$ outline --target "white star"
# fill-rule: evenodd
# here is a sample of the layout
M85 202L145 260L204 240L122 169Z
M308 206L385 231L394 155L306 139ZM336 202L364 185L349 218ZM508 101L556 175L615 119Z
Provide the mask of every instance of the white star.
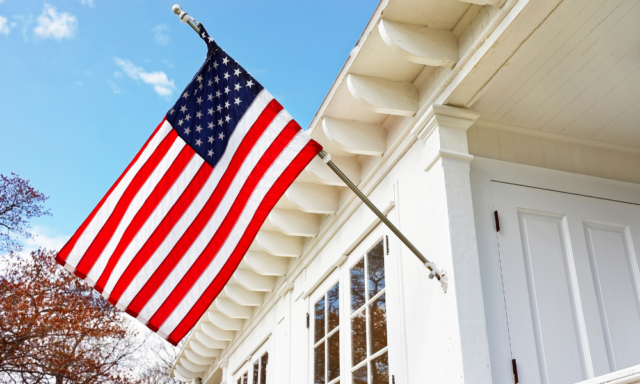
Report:
M198 75L197 80L198 82L202 82L203 79L201 75Z
M184 121L181 119L180 119L178 123L179 126L183 126L182 125Z
M182 97L186 98L185 99L189 97L188 91L187 93L186 90L182 96Z
M176 111L172 108L170 111L169 111L170 116L171 115Z
M206 33L204 31L201 36L203 37L201 38L205 38L206 37Z
M226 56L223 60L223 64L226 65L229 61L229 60Z
M187 111L187 107L186 106L182 106L180 109L181 112L185 113Z
M221 126L223 125L223 119L219 119L218 121L218 125Z
M209 122L208 124L208 128L211 129L215 128L214 127L214 126L213 122Z
M186 134L190 134L190 132L191 132L189 128L187 128L189 127L185 128L184 133Z
M218 97L220 97L222 93L220 91L216 91L216 97L220 98Z
M203 143L202 142L200 139L197 139L195 144L199 146Z
M230 104L227 100L225 103L225 108L229 108Z
M213 83L211 80L208 80L208 86L211 86Z
M213 66L214 69L218 69L217 68L219 64L218 65L217 61L214 61Z
M230 91L229 87L225 87L225 91L224 89L225 94L228 94Z
M226 122L229 122L231 119L228 114L225 118Z
M213 95L209 94L207 98L208 98L209 101L213 100Z
M186 122L190 121L191 117L190 115L186 115L185 119L188 121Z
M219 139L225 140L224 139L225 136L224 133L221 132L219 135Z
M203 101L201 97L198 97L196 102L200 105Z
M243 102L239 99L241 98L235 98L234 104L239 105L241 104L239 103Z
M214 139L213 136L209 136L208 138L208 142L211 143L215 140Z
M217 105L217 110L218 112L222 110L222 106L221 105Z
M200 125L197 125L196 129L196 133L197 131L198 133L201 132L202 128Z
M213 115L214 111L213 108L209 108L207 113L210 115Z
M239 76L241 72L239 69L235 69L234 71L234 75Z
M238 83L236 83L235 86L234 85L236 91L237 91L241 90L239 89L242 88L240 84Z
M209 42L213 42L214 40L210 35L208 38Z
M252 80L249 80L246 85L247 87L251 88L254 84Z
M201 90L203 89L204 85L201 83L198 88Z
M230 76L228 73L229 72L225 72L224 77L226 81Z
M199 111L197 111L196 114L196 118L200 118L202 117L202 113Z
M214 80L216 84L220 81L219 76L216 75L214 78Z
M208 152L208 156L211 156L209 157L213 156L214 153L213 150L209 150Z

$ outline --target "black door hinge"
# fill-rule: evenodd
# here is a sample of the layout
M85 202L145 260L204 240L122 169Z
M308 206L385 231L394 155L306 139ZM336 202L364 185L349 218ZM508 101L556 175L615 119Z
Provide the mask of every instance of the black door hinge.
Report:
M516 384L520 381L518 379L518 375L517 368L516 359L512 359L512 364L514 383Z
M494 211L494 216L495 222L496 232L499 232L500 230L500 225L499 220L498 211Z
M395 379L395 375L392 375L392 384L396 384Z
M310 317L308 312L306 315L306 328L308 329L310 325Z

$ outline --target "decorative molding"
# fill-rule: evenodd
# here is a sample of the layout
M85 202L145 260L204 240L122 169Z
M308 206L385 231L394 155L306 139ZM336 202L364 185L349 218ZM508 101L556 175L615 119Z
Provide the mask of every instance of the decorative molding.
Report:
M265 252L255 251L250 250L246 254L243 260L250 269L262 275L269 276L285 276L289 268L289 259L281 257L273 256Z
M274 256L287 257L299 257L302 253L303 243L301 238L299 237L288 236L279 232L269 231L264 231L260 230L255 239L258 245L268 253Z
M468 130L477 120L480 116L480 112L468 109L436 104L433 104L425 113L427 124L423 127L416 125L409 133L425 141L427 140L436 127L441 127L464 130Z
M506 3L506 0L459 0L459 1L467 3L482 5L491 5L499 9Z
M319 232L319 218L317 214L303 212L299 210L283 209L274 208L271 212L268 217L272 225L279 231L289 236L310 237L316 237Z
M597 148L630 153L640 155L640 148L605 142L597 140L558 133L523 127L504 123L481 119L478 119L473 125L477 127L486 128L529 136L558 141L576 144Z
M280 298L284 296L287 292L293 289L294 285L294 283L290 281L286 281L280 288L277 293L277 296Z
M382 78L361 75L349 74L347 77L347 85L349 90L353 97L370 110L377 113L405 116L413 117L419 110L418 92L417 88L408 82L390 80Z
M475 157L472 155L459 152L441 149L435 153L430 160L427 161L427 165L425 168L425 172L428 172L439 159L443 157L455 159L467 162L471 162Z
M219 328L213 324L209 322L203 321L207 319L203 319L200 323L203 332L210 337L214 339L225 341L231 341L235 338L235 333L231 331L226 331Z
M449 68L453 68L459 58L457 37L450 31L430 28L425 26L391 21L382 19L378 26L380 34L386 45L403 56L407 60L416 63L435 67L442 66Z
M328 139L345 152L373 156L380 156L386 151L386 132L383 127L379 125L352 120L345 120L328 117L324 117L322 121L323 130Z
M295 206L303 212L323 214L335 214L339 208L339 192L336 187L323 185L318 185L307 183L294 182L285 193L286 198Z
M316 178L319 183L328 185L339 186L346 186L342 180L318 157L314 157L310 163L306 167L304 172ZM356 160L352 158L333 156L332 160L349 178L354 184L358 185L361 181L360 176L360 167Z

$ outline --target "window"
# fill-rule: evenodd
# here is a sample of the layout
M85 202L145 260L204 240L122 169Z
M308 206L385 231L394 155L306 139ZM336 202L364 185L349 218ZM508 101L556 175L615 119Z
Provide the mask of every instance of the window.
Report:
M314 384L333 384L339 382L340 372L339 313L339 282L332 287L314 304Z
M384 238L377 243L350 269L350 300L351 312L350 316L351 332L351 368L353 384L389 384L388 350L387 343L386 298L384 262Z
M249 382L249 372L245 371L239 375L236 384L267 384L267 374L268 356L268 352L264 352L264 354L253 363L252 372L251 382Z

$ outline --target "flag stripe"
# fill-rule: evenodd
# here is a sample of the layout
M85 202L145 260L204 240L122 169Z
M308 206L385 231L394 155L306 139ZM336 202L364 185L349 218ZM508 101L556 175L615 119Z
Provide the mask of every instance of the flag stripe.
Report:
M227 150L209 177L203 188L199 189L199 193L177 209L172 209L165 219L155 230L149 239L135 257L138 262L127 268L127 273L117 283L111 295L118 302L120 307L127 307L141 286L137 285L130 288L131 282L135 280L145 280L149 278L173 248L205 205L216 188L221 177L228 173L228 168L233 159L237 163L240 158L254 143L264 129L269 126L274 117L283 108L264 90L259 94L251 108L244 115L249 117L241 121L230 139ZM133 290L134 295L126 295ZM258 134L248 134L254 131ZM258 111L258 107L263 109Z
M154 167L151 161L155 162L155 153L136 176L121 199L118 205L88 251L89 254L99 255L97 259L88 267L87 280L95 283L99 278L123 234L141 208L183 151L186 143L177 135L169 149L163 155L156 157L161 159ZM137 179L143 179L146 175L146 180L140 184ZM78 269L84 272L80 265L85 261L83 257ZM102 288L96 287L98 291L102 292ZM153 168L151 172L147 171Z
M74 247L78 239L109 197L114 190L119 184L132 167L138 160L149 144L158 133L160 129L164 124L166 120L166 116L156 128L140 150L138 152L134 158L101 200L98 204L92 211L79 228L65 245L58 253L56 257L57 262L62 265L66 265L66 260L70 252Z
M275 140L268 140L271 144L248 176L239 174L237 179L242 177L241 189L237 191L231 188L221 205L222 209L226 205L230 206L221 214L216 213L207 226L210 233L214 236L207 236L203 239L198 239L197 244L207 245L204 249L194 246L180 260L140 314L142 318L150 319L150 324L160 326L193 285L203 271L207 268L214 256L218 257L218 253L223 244L228 240L228 236L235 226L247 202L255 188L274 162L282 153L301 128L291 119Z
M145 241L144 235L149 233L142 234L141 239L136 239L132 252L129 248L125 253L126 259L131 258L131 262L127 264L123 264L120 272L120 276L114 274L110 279L108 285L108 291L110 295L109 301L116 304L124 291L136 275L143 267L148 260L148 256L162 243L162 240L175 222L174 217L180 217L192 203L200 193L202 189L210 178L213 168L204 162L201 166L196 175L172 206L167 205L168 211L166 216L157 218L162 222L155 228L151 225L142 229L146 232L151 232L151 236ZM109 288L109 285L113 285L113 288ZM140 251L136 251L139 247ZM119 269L118 265L115 269Z
M114 233L120 221L126 212L129 206L141 188L174 144L178 138L177 134L172 130L164 139L138 171L122 194L118 202L100 230L95 237L78 263L76 268L80 273L87 274Z
M162 177L162 179L156 183L151 193L140 207L134 212L134 216L126 226L121 235L116 235L110 240L113 245L111 250L107 248L103 253L106 257L101 256L89 275L90 279L95 270L96 288L101 293L113 269L119 260L122 253L128 246L138 231L150 216L164 198L176 181L193 159L195 152L188 146L183 146L181 152ZM104 258L103 266L98 265ZM121 223L123 226L124 220Z
M266 193L262 191L261 184L256 189L256 197L252 196L243 213L250 217L250 222L242 232L237 244L234 249L229 240L224 247L233 250L225 262L223 250L219 254L220 259L211 263L201 276L197 284L182 301L163 325L159 327L161 332L170 336L166 339L174 344L181 339L194 326L226 284L242 259L269 213L285 191L319 150L319 145L315 142L309 140L307 133L299 132L295 141L307 142L304 148L296 154L293 160L286 163L284 172L276 172L276 163L268 176L277 179ZM285 156L281 156L281 160L285 163ZM265 179L264 183L268 185L269 181ZM298 143L292 142L291 147ZM262 193L264 197L258 196ZM297 152L293 150L288 152Z
M174 132L170 124L165 121L158 132L152 139L149 144L143 151L141 155L125 175L125 176L107 199L104 204L80 236L67 258L66 262L74 267L76 267L81 259L117 204L122 195L132 180L141 168L160 144L170 132Z
M281 110L264 131L257 130L247 137L246 145L241 145L217 187L203 208L166 257L162 261L149 278L140 279L136 277L131 287L140 287L139 292L127 290L134 297L128 307L133 313L138 313L179 263L183 265L184 261L197 256L202 250L214 233L215 229L226 215L233 200L262 155L269 150L271 143L280 133L291 119L290 115L285 110Z

